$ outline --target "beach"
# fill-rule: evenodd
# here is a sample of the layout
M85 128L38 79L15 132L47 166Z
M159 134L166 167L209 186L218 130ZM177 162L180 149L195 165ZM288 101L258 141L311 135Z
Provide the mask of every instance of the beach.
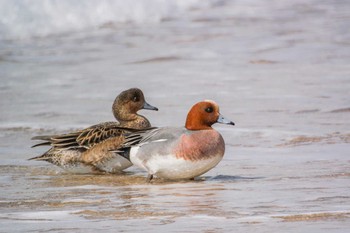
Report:
M16 1L0 2L0 131L0 232L219 232L347 232L350 227L350 122L350 62L349 31L350 3L346 1L228 1L152 1L147 5L141 1L131 1L131 5L107 1L89 1L80 7L69 1L55 2ZM66 133L102 122L113 121L112 104L116 96L122 91L135 86L143 90L147 102L159 108L158 112L142 110L138 113L147 117L154 126L184 126L187 113L194 103L207 99L215 100L219 104L221 114L235 122L235 126L216 124L212 126L223 135L226 146L224 158L215 168L193 181L170 182L156 179L150 184L146 182L147 173L133 166L123 174L71 174L49 163L27 160L45 152L48 147L31 148L33 136ZM18 18L10 18L9 11L18 13Z

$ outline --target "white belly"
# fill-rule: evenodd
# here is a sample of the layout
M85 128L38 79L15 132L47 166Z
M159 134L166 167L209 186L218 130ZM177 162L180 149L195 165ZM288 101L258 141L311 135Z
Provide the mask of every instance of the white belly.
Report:
M145 170L150 174L155 175L160 178L172 180L186 179L190 179L201 175L208 171L217 165L221 160L223 156L221 154L208 157L210 158L193 161L185 160L181 158L177 158L173 155L155 155L147 156L146 160L134 155L138 153L130 153L130 158L133 164Z
M102 171L110 173L119 173L121 172L132 165L132 163L128 160L121 156L117 155L118 156L114 156L106 161L95 166Z

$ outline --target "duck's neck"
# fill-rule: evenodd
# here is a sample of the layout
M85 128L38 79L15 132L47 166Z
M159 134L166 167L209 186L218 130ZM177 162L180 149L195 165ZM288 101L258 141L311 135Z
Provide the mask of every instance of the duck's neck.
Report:
M122 108L116 108L118 109L113 108L113 114L115 118L119 121L131 121L136 119L137 118L137 114L135 113L129 113L131 112L127 110Z
M121 127L133 128L137 129L141 129L151 127L151 125L149 121L143 116L136 113L132 113L124 111L122 109L120 110L113 111L114 116L119 122Z
M186 129L191 130L209 130L213 129L212 127L204 124L202 124L198 122L191 122L187 121L185 127Z

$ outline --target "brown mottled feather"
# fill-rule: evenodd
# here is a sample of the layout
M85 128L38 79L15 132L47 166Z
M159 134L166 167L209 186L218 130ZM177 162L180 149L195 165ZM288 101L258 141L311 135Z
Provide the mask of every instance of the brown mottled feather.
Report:
M146 103L143 95L142 91L136 88L131 88L119 94L116 98L112 106L113 114L119 122L107 122L95 125L85 129L61 135L52 135L38 136L31 138L34 140L40 140L45 141L34 145L33 147L42 146L53 146L49 150L42 155L30 159L33 160L44 160L62 167L68 167L77 163L82 163L89 166L100 161L108 160L112 153L108 150L118 148L111 148L118 146L124 138L124 134L138 129L147 128L151 126L149 121L144 116L137 114L138 110L145 108L153 110L158 110L158 109ZM148 107L143 107L147 104ZM96 169L100 169L98 166Z

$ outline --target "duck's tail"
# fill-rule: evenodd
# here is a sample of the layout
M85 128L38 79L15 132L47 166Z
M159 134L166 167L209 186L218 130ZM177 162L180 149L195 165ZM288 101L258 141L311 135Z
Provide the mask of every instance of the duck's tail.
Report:
M130 161L130 149L132 148L128 147L126 148L120 148L116 150L111 150L111 152L112 152L120 156L121 156Z
M42 155L30 158L28 160L42 161L46 161L52 163L53 163L53 154L49 153L50 151L50 150L48 151L43 154Z

